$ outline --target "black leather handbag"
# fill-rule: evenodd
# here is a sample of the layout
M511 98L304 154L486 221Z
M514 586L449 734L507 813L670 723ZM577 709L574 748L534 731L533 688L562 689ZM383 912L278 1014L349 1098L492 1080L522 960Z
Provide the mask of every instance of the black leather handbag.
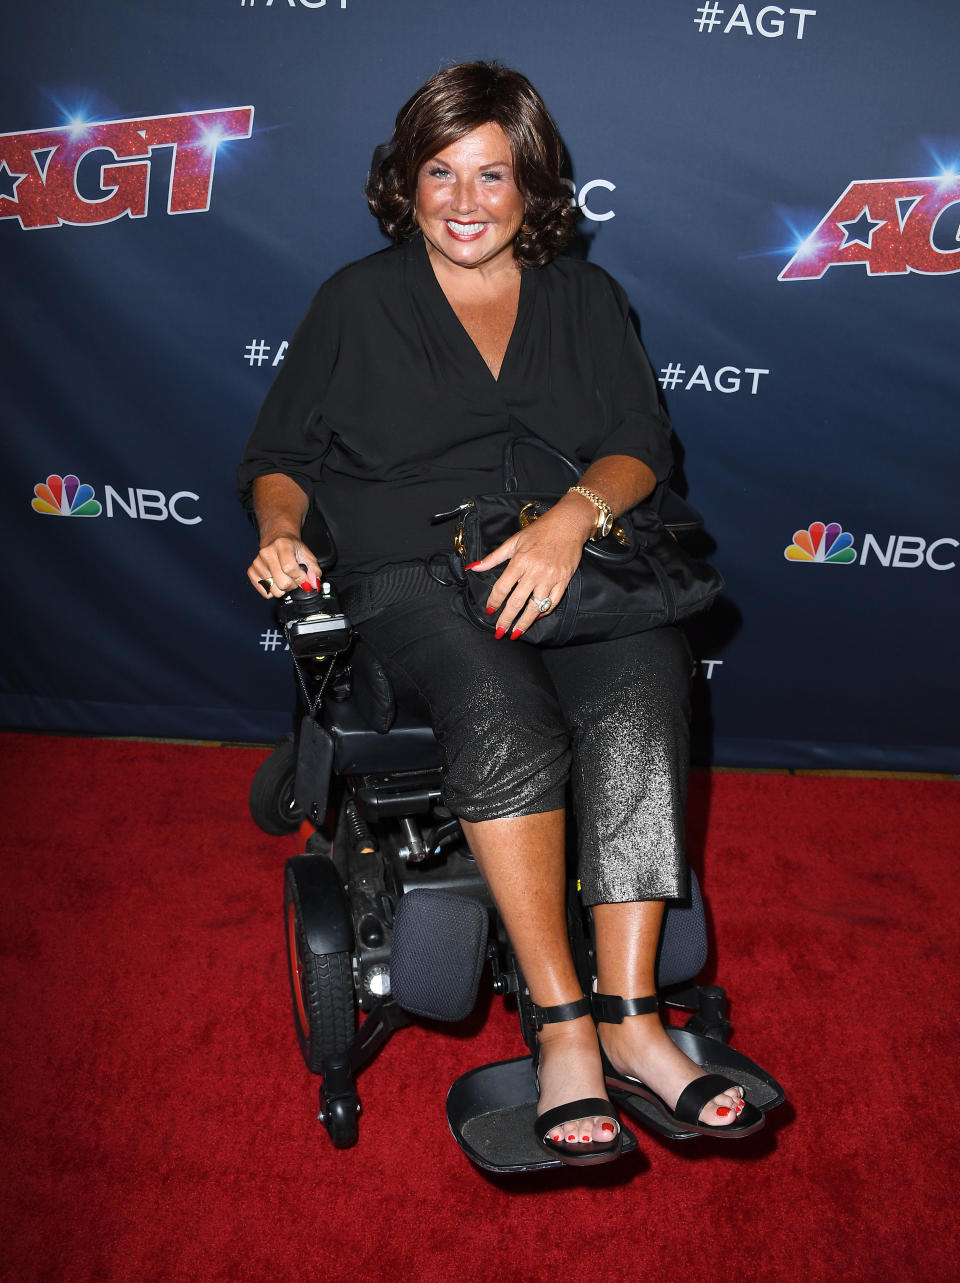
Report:
M523 640L537 645L552 646L598 641L637 633L686 619L707 607L725 585L719 571L685 553L653 503L644 503L617 518L609 535L586 543L580 564L560 601L521 635ZM437 514L433 521L460 518L454 540L454 566L461 589L453 601L453 608L482 630L493 634L498 620L486 614L486 601L504 566L483 572L465 572L464 567L480 559L526 525L542 516L563 494L519 491L514 460L515 446L522 444L543 448L566 465L577 484L580 470L564 455L537 437L520 437L510 439L504 453L504 492L470 498L450 513ZM700 525L698 517L679 500L685 512L674 528L687 531Z

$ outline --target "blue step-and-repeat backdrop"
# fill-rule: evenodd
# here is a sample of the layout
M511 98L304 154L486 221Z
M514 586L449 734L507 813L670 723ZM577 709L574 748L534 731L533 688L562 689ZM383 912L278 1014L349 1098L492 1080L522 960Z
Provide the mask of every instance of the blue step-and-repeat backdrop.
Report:
M7 11L0 102L0 240L3 256L5 625L0 722L40 730L267 741L291 725L292 669L269 607L254 596L243 573L254 549L251 530L234 497L234 466L294 327L319 281L384 244L361 194L372 147L389 136L397 107L440 65L484 56L518 67L538 86L559 124L570 155L571 198L584 209L584 251L627 287L678 433L682 488L701 511L728 587L723 603L695 627L698 755L717 764L959 771L957 649L960 542L957 381L960 266L960 8L951 0L807 0L803 6L685 0L487 0L479 6L428 0L54 0Z

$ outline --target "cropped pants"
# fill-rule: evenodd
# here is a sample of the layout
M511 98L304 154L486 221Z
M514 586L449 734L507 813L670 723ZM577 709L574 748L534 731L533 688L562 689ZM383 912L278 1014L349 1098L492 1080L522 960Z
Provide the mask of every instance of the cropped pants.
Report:
M452 588L440 586L385 610L358 626L359 635L374 649L392 682L399 705L431 723L443 753L443 801L456 816L474 822L552 811L564 807L568 784L571 788L577 829L578 874L584 904L672 898L685 895L684 817L688 768L690 650L680 630L665 628L611 641L551 649L485 634L450 610Z

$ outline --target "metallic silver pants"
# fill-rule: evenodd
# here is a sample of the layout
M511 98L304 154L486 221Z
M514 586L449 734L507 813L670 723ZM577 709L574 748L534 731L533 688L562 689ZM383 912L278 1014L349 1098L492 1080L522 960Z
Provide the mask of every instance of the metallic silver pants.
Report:
M690 652L683 634L668 627L613 641L548 649L483 634L449 608L453 589L439 588L385 610L357 629L376 652L393 683L399 704L432 724L442 750L445 804L459 817L474 822L543 812L564 807L568 783L572 791L577 830L578 870L584 904L672 898L686 894L684 819L688 765Z

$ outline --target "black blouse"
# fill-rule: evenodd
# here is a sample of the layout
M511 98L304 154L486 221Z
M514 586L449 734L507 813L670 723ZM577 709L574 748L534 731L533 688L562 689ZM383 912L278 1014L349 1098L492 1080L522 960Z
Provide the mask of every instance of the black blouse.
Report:
M559 449L584 469L599 456L623 454L643 460L661 481L671 471L670 427L660 408L656 380L631 320L624 290L600 267L566 257L522 272L518 313L498 379L494 377L446 299L420 237L343 268L321 287L290 343L282 367L265 400L239 470L240 499L250 507L253 478L278 471L294 479L322 512L337 544L340 570L373 569L385 563L417 559L449 546L449 530L429 524L431 515L453 508L473 494L502 490L502 448L511 435L535 435ZM546 486L547 454L526 450L525 484ZM552 489L571 482L550 472Z

